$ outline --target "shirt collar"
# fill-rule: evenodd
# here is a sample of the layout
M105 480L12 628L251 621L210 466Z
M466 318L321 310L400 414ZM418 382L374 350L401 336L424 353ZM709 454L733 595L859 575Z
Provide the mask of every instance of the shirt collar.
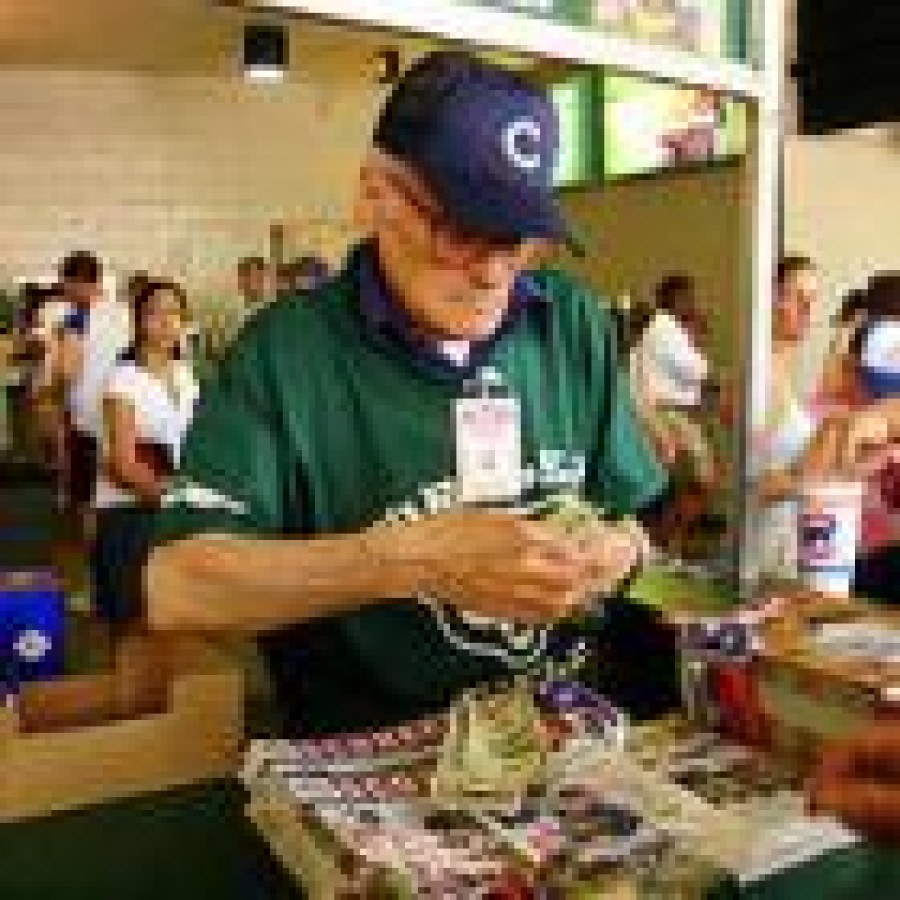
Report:
M440 373L467 374L470 369L481 364L484 356L496 342L522 315L531 310L545 308L550 299L533 276L527 272L520 275L514 284L512 301L503 321L493 335L472 344L469 362L466 366L459 366L441 354L435 342L422 337L409 316L384 278L373 242L364 242L354 252L360 297L360 309L367 328L373 334L387 336L400 343L404 350L412 355L414 361L435 369Z

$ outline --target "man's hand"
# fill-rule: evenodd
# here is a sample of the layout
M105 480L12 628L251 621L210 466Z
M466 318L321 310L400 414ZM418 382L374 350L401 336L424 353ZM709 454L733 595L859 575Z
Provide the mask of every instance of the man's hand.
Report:
M578 537L565 537L549 522L535 521L504 513L471 511L440 515L409 526L398 540L393 553L399 552L419 567L422 588L442 601L481 615L529 623L551 623L573 614L598 591L609 592L636 565L643 550L643 533L631 527L599 524Z
M652 552L651 541L645 530L636 520L628 519L617 523L597 522L580 537L580 546L592 561L593 582L589 594L594 595L609 595L639 566L650 559Z
M788 469L779 469L763 472L758 479L755 486L753 497L760 508L764 508L792 497L798 489L798 478L796 473Z
M891 432L890 423L886 408L876 405L869 409L861 411L851 416L847 423L845 464L848 470L855 472L865 471L872 461L878 458L890 441Z
M809 789L809 803L813 812L833 814L852 827L873 838L893 842L900 842L900 722L889 722L871 726L849 740L838 743L827 750Z

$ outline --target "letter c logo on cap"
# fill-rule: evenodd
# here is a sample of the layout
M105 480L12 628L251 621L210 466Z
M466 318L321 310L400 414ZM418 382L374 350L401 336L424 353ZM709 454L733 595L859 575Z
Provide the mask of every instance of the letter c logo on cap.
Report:
M521 170L532 171L539 169L542 165L541 144L542 133L540 124L535 119L523 118L514 120L506 126L503 136L503 142L505 155L512 164Z

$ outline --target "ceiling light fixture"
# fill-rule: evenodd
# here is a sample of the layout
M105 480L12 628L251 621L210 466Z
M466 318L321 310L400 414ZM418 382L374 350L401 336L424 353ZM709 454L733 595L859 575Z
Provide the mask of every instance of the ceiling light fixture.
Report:
M243 25L242 66L244 77L247 81L259 83L283 82L287 71L289 58L288 35L286 27L280 24L255 22Z

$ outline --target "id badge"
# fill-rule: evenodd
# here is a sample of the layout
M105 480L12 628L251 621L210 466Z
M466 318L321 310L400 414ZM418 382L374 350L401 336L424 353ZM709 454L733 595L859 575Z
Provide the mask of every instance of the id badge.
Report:
M456 407L456 445L457 475L461 499L468 503L492 502L518 499L522 488L521 416L518 399L511 397L481 397L458 399Z

